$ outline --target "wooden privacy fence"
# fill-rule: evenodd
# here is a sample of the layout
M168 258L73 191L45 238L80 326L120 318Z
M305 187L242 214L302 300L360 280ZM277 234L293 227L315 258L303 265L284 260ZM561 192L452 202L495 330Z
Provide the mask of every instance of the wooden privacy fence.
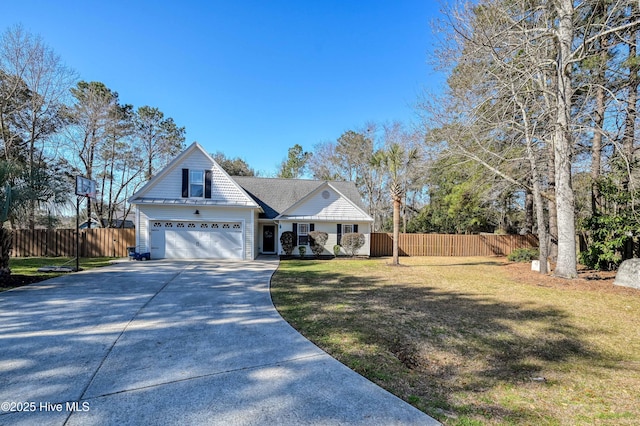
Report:
M75 257L76 251L76 229L63 229L47 230L43 229L29 230L22 229L13 231L13 244L12 257L44 256L56 256ZM135 229L127 229L97 228L81 230L79 236L80 257L124 257L128 255L127 246L135 246Z
M508 256L514 249L523 248L539 247L536 235L465 235L443 234L399 234L399 255L404 256L491 256L495 255ZM371 233L371 257L392 256L392 234L386 233Z

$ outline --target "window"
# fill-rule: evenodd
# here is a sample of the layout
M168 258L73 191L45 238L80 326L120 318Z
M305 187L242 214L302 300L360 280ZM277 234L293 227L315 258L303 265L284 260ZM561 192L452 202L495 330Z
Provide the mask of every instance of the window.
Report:
M301 223L299 224L298 225L298 245L307 245L308 243L309 224L305 223Z
M352 233L358 233L358 225L356 224L337 224L337 244L340 245L341 243L342 236L343 234Z
M198 171L190 170L190 197L204 197L204 171Z

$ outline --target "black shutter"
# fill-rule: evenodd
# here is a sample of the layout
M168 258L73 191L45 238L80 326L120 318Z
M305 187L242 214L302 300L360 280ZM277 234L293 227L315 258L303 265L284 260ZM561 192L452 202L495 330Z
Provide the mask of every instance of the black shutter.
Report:
M212 171L210 170L205 170L205 180L204 197L210 199L211 197L212 177Z
M314 223L311 223L309 226L309 231L312 232L314 231Z
M339 245L341 244L342 230L342 226L341 224L337 224L337 244Z
M189 195L189 169L182 169L182 197L186 199Z
M293 223L292 226L293 238L294 242L294 246L297 246L298 244L298 232L297 223Z
M355 224L353 226L353 231L354 233L358 233L358 226L359 225Z

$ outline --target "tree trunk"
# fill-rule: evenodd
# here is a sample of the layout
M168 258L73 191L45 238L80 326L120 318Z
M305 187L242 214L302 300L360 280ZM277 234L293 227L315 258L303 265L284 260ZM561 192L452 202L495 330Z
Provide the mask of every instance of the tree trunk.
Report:
M628 85L627 112L625 122L625 132L623 140L623 153L629 166L629 172L633 166L634 162L634 146L637 112L637 94L640 81L638 74L640 70L640 66L636 57L637 49L635 42L636 40L635 34L637 30L633 29L630 31L629 54L629 72ZM630 181L631 173L627 173L623 179L623 186L627 191ZM637 12L637 5L633 4L631 7L633 15Z
M399 265L399 246L398 248L399 240L400 216L400 205L401 203L399 199L394 198L393 201L393 252L392 265Z
M35 164L34 160L35 150L35 125L36 121L34 117L36 113L32 113L32 125L30 128L29 153L29 161L28 165L29 169L29 188L33 190L34 184L34 174ZM31 231L35 229L35 219L36 201L31 198L28 204L28 227Z
M537 160L530 141L527 141L527 152L530 164L532 176L532 192L531 197L535 206L537 225L537 232L539 243L539 251L540 273L545 274L548 272L547 267L548 251L547 238L547 228L544 213L544 202L540 188L540 173L539 175ZM529 198L529 193L527 193L527 198Z
M548 248L548 255L553 262L557 262L557 255L558 251L557 242L558 231L556 202L551 199L547 199L548 220L549 224L546 244ZM554 148L550 145L549 153L550 157L549 162L547 181L548 181L548 190L555 198L556 191L554 163L555 161Z
M594 136L592 141L591 158L591 169L590 174L592 182L591 200L592 214L596 213L600 204L600 193L597 183L600 177L601 169L602 144L605 109L605 88L599 85L596 89L595 126ZM604 79L604 71L602 71L599 78Z
M11 272L9 266L10 256L12 245L12 231L4 227L0 223L0 281L10 276Z
M525 216L524 231L528 234L533 232L534 210L534 196L532 191L527 188L525 191Z
M405 191L404 198L404 202L401 207L402 207L402 225L403 233L406 233L407 221L407 208L408 196L406 192Z
M577 277L577 265L575 221L575 204L571 173L572 159L572 144L570 130L570 118L572 102L571 71L570 57L573 38L573 20L574 8L572 0L560 0L557 5L558 21L557 37L558 43L556 99L557 103L557 113L554 132L554 144L556 183L556 205L558 224L558 257L555 272L556 276L569 279Z

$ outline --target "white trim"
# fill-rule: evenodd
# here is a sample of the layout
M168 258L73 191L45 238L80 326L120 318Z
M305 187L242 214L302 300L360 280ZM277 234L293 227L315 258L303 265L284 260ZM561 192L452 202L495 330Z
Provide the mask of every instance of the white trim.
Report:
M306 222L301 222L303 223L297 223L297 227L298 227L297 231L298 235L301 235L308 236L310 227L310 223ZM301 226L306 226L306 232L302 232L300 229Z
M240 204L226 203L212 200L207 198L202 197L200 198L182 198L178 199L172 198L140 198L131 204L138 205L169 206L169 205L176 206L200 206L242 208L247 208L261 211L261 208L246 204Z
M279 241L278 230L278 225L272 222L270 223L264 223L260 225L259 239L261 248L260 253L268 255L274 255L278 253L279 246L278 245ZM274 229L274 251L264 251L264 226L272 226Z
M140 250L140 236L139 232L140 226L140 210L139 210L136 205L135 210L135 240L136 252Z
M255 239L256 238L255 217L256 216L255 212L251 212L251 223L252 233L253 233L251 238L252 248L251 256L254 260L256 257L256 253L257 245Z
M204 199L205 197L206 175L205 170L195 169L189 169L188 178L189 176L188 185L188 190L189 198ZM202 185L202 196L196 196L192 194L192 185ZM202 178L202 182L200 184L196 183L192 183L192 173L197 173L199 172Z
M372 223L372 220L360 217L340 216L283 216L278 218L278 220L294 221L303 222L309 222L313 223L318 222L335 222L340 223L344 222L349 223Z
M351 233L355 232L353 230L355 224L353 223L341 223L342 231L342 233L343 235L347 233ZM346 233L345 226L349 226L351 227L351 231Z

